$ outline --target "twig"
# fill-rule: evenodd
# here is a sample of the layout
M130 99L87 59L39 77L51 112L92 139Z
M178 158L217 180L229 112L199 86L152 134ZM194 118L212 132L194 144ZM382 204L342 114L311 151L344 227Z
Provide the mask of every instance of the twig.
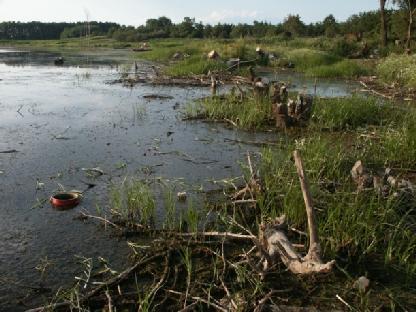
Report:
M223 120L231 124L235 127L238 127L238 125L233 121L229 119L225 118Z
M354 310L352 306L349 304L341 297L337 294L336 297L337 299L351 310L353 311Z
M230 142L234 143L250 145L259 146L263 146L267 145L274 146L278 146L282 145L278 142L259 141L247 141L236 139L234 139L224 138L224 142Z
M80 213L81 217L85 218L89 218L96 219L102 221L106 224L108 224L118 229L122 229L123 228L114 223L110 221L105 218L104 218L97 216L90 215L83 212Z
M394 97L386 95L379 92L371 88L365 83L363 81L359 81L361 85L365 88L366 88L366 89L362 91L370 92L374 94L388 99L392 99Z
M112 300L108 290L105 293L106 296L108 301L108 312L113 312Z
M197 232L193 233L177 233L176 235L183 237L188 237L203 236L208 237L227 238L239 240L251 240L256 237L253 235L249 235L237 234L229 232Z
M91 291L79 300L80 303L84 303L99 293L103 290L111 287L122 282L124 280L129 277L131 273L138 269L140 267L145 265L166 254L169 251L165 251L137 262L131 267L111 279L105 283L102 284ZM44 306L33 309L28 310L25 312L41 312L51 310L58 308L70 307L72 303L71 301L66 301L57 303Z
M236 312L238 309L238 307L234 300L233 300L230 292L226 286L223 280L224 279L221 279L221 283L231 303L235 310Z

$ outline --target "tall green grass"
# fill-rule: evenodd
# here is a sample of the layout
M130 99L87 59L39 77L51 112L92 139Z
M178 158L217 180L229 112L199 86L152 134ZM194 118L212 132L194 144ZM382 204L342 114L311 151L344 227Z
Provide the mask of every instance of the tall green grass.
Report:
M271 118L272 107L270 99L267 97L260 97L250 96L241 101L238 95L231 94L224 97L210 97L192 104L188 109L187 113L190 117L194 116L198 116L213 120L227 120L231 121L241 128L248 129L261 129L272 123Z
M394 107L389 103L384 102L376 97L367 97L359 95L349 97L328 99L315 98L314 105L314 109L312 117L312 125L333 130L355 129L371 125L375 125L379 126L391 122L396 118Z
M379 77L384 81L388 83L395 83L402 87L415 88L416 86L416 55L400 55L394 54L381 61L376 70Z
M285 54L288 59L294 63L296 68L302 70L313 67L333 64L340 60L340 58L325 52L306 48L302 48L298 49L288 50Z
M147 225L154 221L155 201L153 194L147 184L139 180L133 179L128 181L124 181L120 186L115 186L111 189L110 196L110 203L112 212L124 222L131 223L139 223L143 225Z
M357 78L361 76L370 75L371 71L366 65L365 67L361 61L361 63L354 60L343 60L334 64L326 65L321 65L305 69L305 75L312 77L333 78Z
M182 61L173 64L167 67L164 72L171 76L187 76L191 75L207 74L210 72L223 70L227 69L225 63L214 60L209 60L205 57L194 56L196 57L190 57Z

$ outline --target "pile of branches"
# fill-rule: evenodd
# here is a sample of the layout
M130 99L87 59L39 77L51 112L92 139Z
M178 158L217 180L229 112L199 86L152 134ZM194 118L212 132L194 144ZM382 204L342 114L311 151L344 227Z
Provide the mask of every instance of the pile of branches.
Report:
M91 268L84 270L84 278L77 278L77 285L60 300L27 312L54 311L104 310L109 311L146 311L150 308L162 311L193 311L197 310L236 311L317 311L313 308L296 308L287 306L290 294L293 290L281 281L281 275L306 276L328 273L332 271L335 261L323 262L321 252L314 210L308 182L299 151L294 151L294 157L304 199L309 229L309 249L306 255L302 255L296 248L303 247L292 243L288 237L288 227L284 215L267 224L258 225L258 234L253 234L247 226L243 226L233 217L226 217L224 231L187 233L171 233L160 238L161 231L145 246L130 243L134 253L134 264L122 273L107 270L108 279L95 278ZM255 204L258 196L262 191L260 178L254 169L248 154L250 174L245 186L233 195L234 204ZM108 220L105 225L111 224Z

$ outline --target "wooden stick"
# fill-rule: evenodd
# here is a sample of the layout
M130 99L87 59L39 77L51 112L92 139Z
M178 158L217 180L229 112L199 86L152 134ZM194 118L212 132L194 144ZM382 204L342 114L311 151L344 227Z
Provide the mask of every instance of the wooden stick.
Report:
M309 188L309 184L305 173L299 151L295 151L294 154L295 163L299 177L307 214L308 222L310 244L307 256L302 258L299 253L295 250L295 246L288 239L284 231L287 228L285 220L285 216L276 219L275 223L262 228L261 236L264 237L263 242L269 255L270 259L274 260L278 255L288 269L294 273L303 275L317 273L326 273L331 271L336 261L331 261L327 263L323 263L321 259L321 254L316 221L312 200ZM268 261L264 261L264 269L267 270L269 265Z
M309 183L306 176L304 169L302 160L299 151L295 149L294 156L295 164L299 178L303 195L307 215L309 234L309 241L310 241L308 254L306 257L312 260L321 261L320 254L320 245L317 230L316 218L313 206L312 197L310 191Z
M177 233L176 235L180 236L181 237L189 237L202 236L206 237L223 238L227 238L239 240L251 240L257 238L253 235L250 235L238 234L227 232L196 232L194 233Z

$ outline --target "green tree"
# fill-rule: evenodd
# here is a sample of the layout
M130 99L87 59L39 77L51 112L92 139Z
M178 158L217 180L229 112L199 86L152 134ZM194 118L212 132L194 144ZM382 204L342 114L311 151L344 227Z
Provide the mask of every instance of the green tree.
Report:
M416 12L416 0L393 0L394 4L398 5L399 9L403 10L403 11L407 12L407 24L406 43L406 49L410 49L412 34L414 16Z
M285 31L289 32L293 35L301 35L305 34L305 25L301 20L299 15L288 15L284 21L283 23L283 27Z
M337 23L334 16L331 14L325 18L323 22L323 26L325 35L328 37L333 37L336 35L337 31Z

